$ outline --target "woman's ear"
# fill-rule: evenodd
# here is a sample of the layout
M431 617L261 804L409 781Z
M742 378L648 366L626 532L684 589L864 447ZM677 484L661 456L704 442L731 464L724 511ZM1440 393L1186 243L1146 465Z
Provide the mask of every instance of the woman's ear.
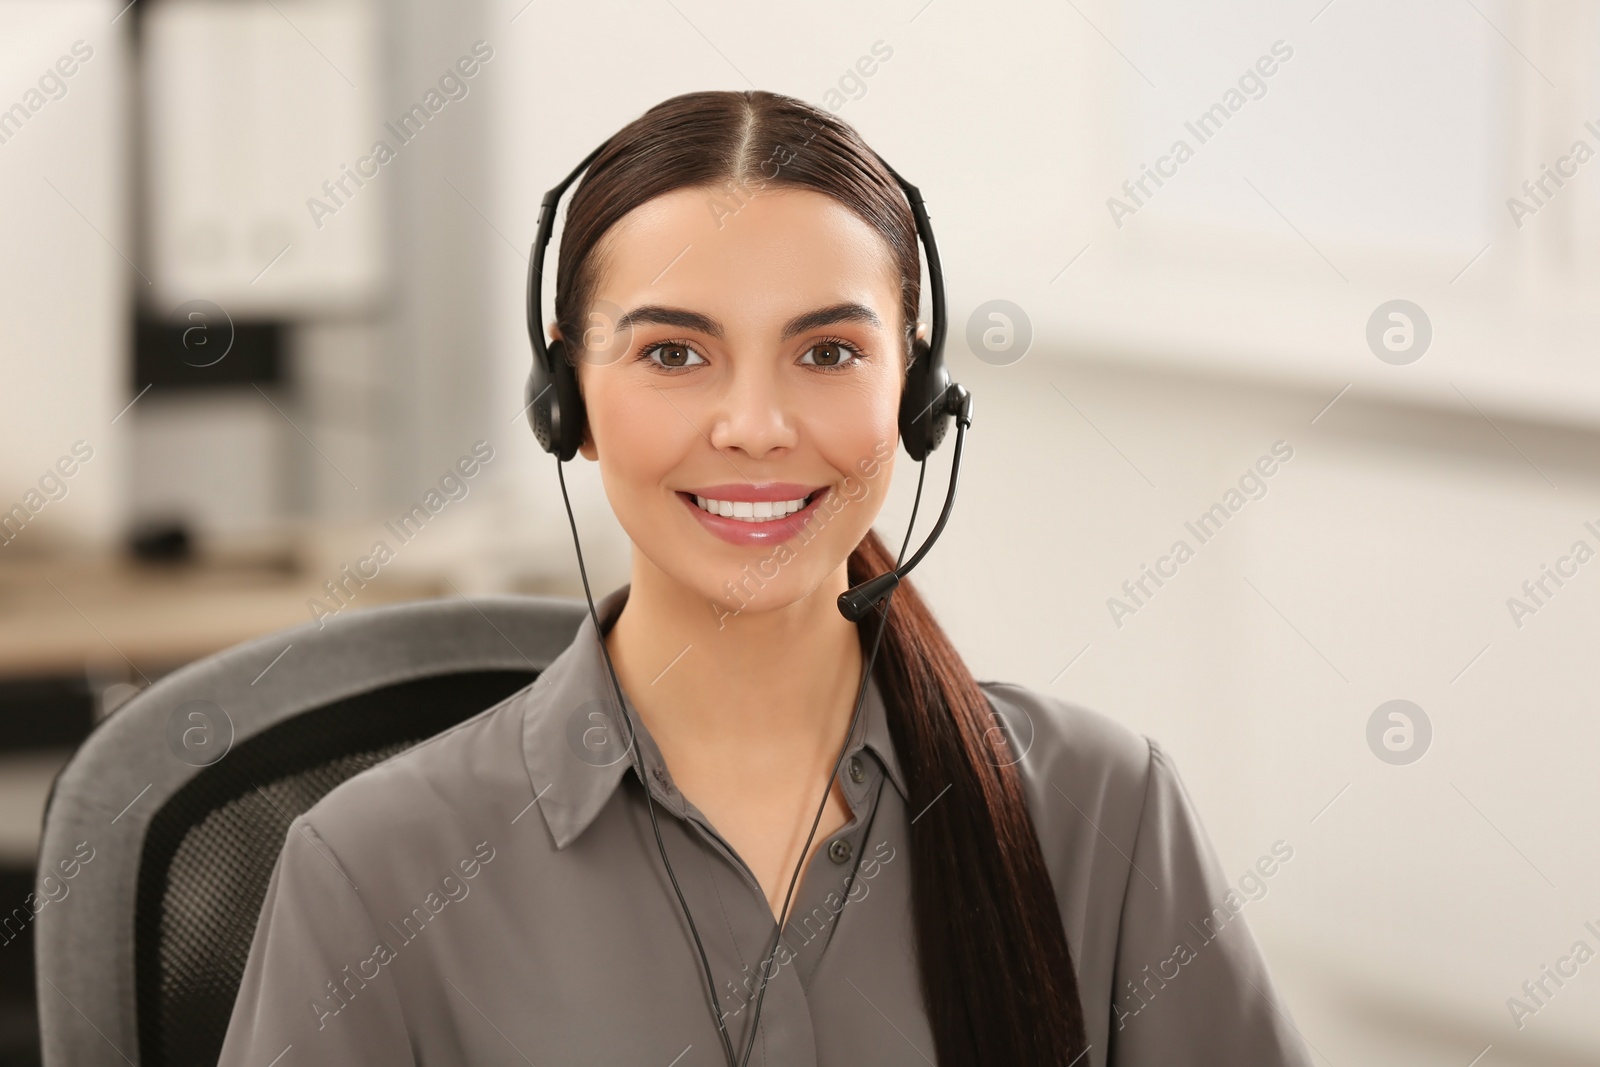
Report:
M929 329L929 322L919 320L916 324L914 332L914 340L926 342ZM910 365L915 353L911 351L906 351L906 364L902 368L902 383L910 371Z

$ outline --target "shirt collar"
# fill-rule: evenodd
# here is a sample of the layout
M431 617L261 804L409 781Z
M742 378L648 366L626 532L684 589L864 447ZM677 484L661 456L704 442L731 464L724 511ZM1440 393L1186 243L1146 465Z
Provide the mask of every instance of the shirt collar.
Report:
M684 815L682 796L668 786L660 753L627 693L623 692L636 743L630 751L628 727L616 714L616 698L593 619L586 613L571 644L551 662L522 697L524 759L537 800L558 848L565 848L587 828L609 799L629 765L645 781L643 767L649 767L662 787L652 791L659 802ZM846 752L847 759L865 747L870 749L904 799L908 794L888 727L886 711L875 679L869 679L865 704ZM594 605L604 632L609 632L626 602L631 586L624 584Z

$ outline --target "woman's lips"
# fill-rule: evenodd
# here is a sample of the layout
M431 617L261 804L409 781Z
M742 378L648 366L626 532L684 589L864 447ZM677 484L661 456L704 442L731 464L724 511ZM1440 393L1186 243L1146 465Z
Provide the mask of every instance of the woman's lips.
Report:
M699 507L693 495L680 491L676 494L707 530L726 542L742 546L779 544L795 536L803 529L818 506L830 491L828 487L812 490L808 503L798 511L781 518L751 521L713 514ZM808 494L801 492L791 499L797 499Z

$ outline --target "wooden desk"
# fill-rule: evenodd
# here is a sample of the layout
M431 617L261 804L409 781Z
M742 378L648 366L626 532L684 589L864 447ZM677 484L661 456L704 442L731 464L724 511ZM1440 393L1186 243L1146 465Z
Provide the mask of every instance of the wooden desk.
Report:
M145 566L120 558L0 560L0 676L37 676L88 671L114 676L127 673L136 684L142 684L139 671L159 673L265 633L312 620L306 600L325 595L319 586L324 576L298 572L287 559ZM447 582L383 575L360 590L349 610L453 592Z

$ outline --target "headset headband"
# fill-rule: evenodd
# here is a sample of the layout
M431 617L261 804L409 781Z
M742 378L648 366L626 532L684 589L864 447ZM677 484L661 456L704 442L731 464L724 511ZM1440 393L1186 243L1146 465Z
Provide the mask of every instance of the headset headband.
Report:
M542 274L545 252L552 235L557 204L565 191L610 143L609 139L589 153L562 181L548 191L542 200L535 238L531 252L527 297L529 333L537 360L545 367L550 366L542 321ZM941 265L929 218L919 190L899 175L880 155L879 161L903 190L912 210L918 235L925 249L930 283L931 327L928 348L935 361L941 355L946 329L944 290Z

